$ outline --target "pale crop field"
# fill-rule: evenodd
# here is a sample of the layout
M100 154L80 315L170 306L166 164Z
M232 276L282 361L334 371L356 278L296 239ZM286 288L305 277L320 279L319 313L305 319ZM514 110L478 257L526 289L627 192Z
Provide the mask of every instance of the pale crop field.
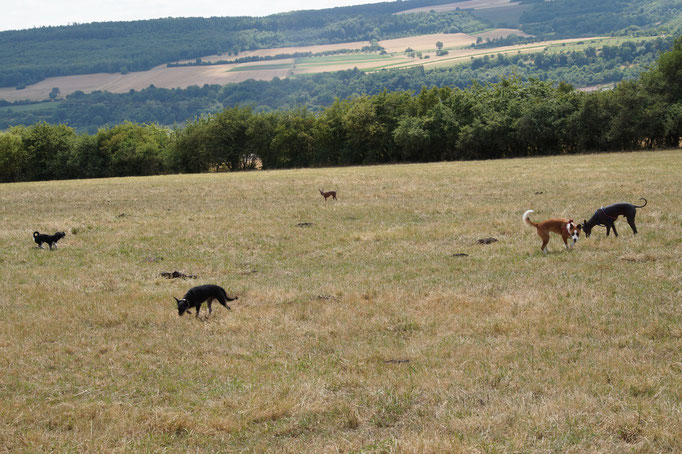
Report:
M0 452L566 452L682 452L682 245L681 154L680 150L487 161L126 178L0 185L0 309ZM620 218L617 239L598 227L569 253L555 236L544 256L535 230L521 222L523 211L534 208L533 221L564 215L582 221L602 205L620 201L636 202L641 196L650 202L637 213L638 236ZM230 312L216 304L211 318L178 317L173 298L202 283L216 283L238 297ZM36 249L31 237L32 231L68 233L55 251ZM198 278L169 281L158 274L175 269ZM317 189L338 190L338 201L324 201ZM489 245L477 241L488 236L499 240Z

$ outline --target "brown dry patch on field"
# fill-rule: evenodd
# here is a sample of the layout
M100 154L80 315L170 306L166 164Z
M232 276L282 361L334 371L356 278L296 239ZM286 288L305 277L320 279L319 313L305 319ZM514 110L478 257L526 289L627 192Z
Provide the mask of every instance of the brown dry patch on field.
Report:
M432 49L436 50L436 42L441 41L445 48L463 46L469 45L476 42L476 38L463 33L448 34L442 33L425 35L387 40L383 40L378 43L385 48L387 52L403 52L409 47L416 51Z
M387 52L403 52L408 46L416 51L431 50L436 50L436 42L441 41L446 49L471 45L480 37L485 40L487 38L491 39L507 37L511 35L515 35L527 37L531 35L526 34L520 30L506 28L504 29L497 29L477 34L472 35L461 33L448 34L444 33L424 35L380 41L379 44L386 49Z
M9 101L13 101L26 99L35 100L47 99L53 87L58 87L62 96L67 95L79 90L87 93L98 90L108 91L114 93L125 93L132 89L139 90L146 88L151 85L161 88L185 88L191 85L218 84L222 85L240 82L248 79L271 80L275 77L286 77L289 69L270 69L228 72L239 65L228 65L169 68L163 65L148 71L134 72L123 74L117 73L113 74L103 73L49 78L22 90L18 90L8 87L0 89L0 98ZM250 63L251 66L259 63Z
M411 9L396 13L396 14L419 13L434 11L437 12L442 12L467 9L487 9L511 6L520 4L517 2L513 2L509 0L470 0L466 1L434 6L430 6Z

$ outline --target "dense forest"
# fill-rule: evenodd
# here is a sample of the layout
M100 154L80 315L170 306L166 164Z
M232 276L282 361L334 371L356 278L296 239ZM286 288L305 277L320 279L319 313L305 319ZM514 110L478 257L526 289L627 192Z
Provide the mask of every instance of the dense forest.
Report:
M215 54L238 55L241 51L263 48L394 38L429 33L475 32L493 25L475 10L461 10L442 13L394 14L412 8L450 3L454 0L405 0L329 9L301 11L257 17L170 18L128 22L107 22L0 32L0 86L14 86L21 88L52 76L106 72L122 72L146 70L160 64ZM541 38L581 37L608 34L666 33L678 30L682 24L682 0L555 0L520 0L525 9L518 22L505 25L519 26L526 32Z
M304 108L283 111L257 112L248 107L235 107L189 122L184 128L171 130L162 127L128 122L99 130L95 135L79 134L72 128L62 124L39 123L26 127L14 127L0 135L0 181L14 181L157 174L171 172L201 172L209 170L238 170L260 167L265 169L297 167L493 158L678 146L682 137L682 40L680 36L669 51L661 55L654 66L635 80L621 82L611 91L587 93L576 91L569 84L510 78L494 84L477 84L465 89L446 87L423 88L416 96L406 90L338 99L329 107L315 114Z
M304 107L314 112L320 111L333 103L336 98L343 99L364 94L373 95L385 91L409 91L418 92L424 87L470 87L475 80L481 83L498 82L505 78L516 77L524 81L535 79L563 82L580 87L611 83L635 78L663 52L671 49L673 38L626 41L618 46L605 46L600 49L588 47L583 50L549 53L499 55L495 57L484 56L458 66L425 71L421 66L406 70L388 70L371 73L353 70L302 76L291 79L276 79L272 81L249 80L238 84L194 86L186 89L162 89L154 87L122 94L99 92L88 94L78 92L67 96L63 101L39 104L43 109L0 102L0 130L15 125L29 125L41 121L67 124L80 132L94 133L102 126L119 124L127 120L140 123L177 124L236 105L249 106L259 112Z
M600 35L609 34L617 32L629 34L643 31L655 25L662 31L670 32L680 28L682 24L682 0L555 0L551 1L539 0L532 0L532 8L527 9L521 17L522 28L527 33L549 39L558 37Z
M427 13L398 15L392 14L410 7L448 3L452 0L411 0L402 2L391 2L318 10L299 11L260 17L171 18L126 22L95 23L0 32L0 86L15 86L19 88L53 76L106 72L110 73L147 70L164 63L216 54L238 55L242 51L264 48L333 43L402 37L417 34L471 32L483 29L486 25L466 11L455 11L437 14Z

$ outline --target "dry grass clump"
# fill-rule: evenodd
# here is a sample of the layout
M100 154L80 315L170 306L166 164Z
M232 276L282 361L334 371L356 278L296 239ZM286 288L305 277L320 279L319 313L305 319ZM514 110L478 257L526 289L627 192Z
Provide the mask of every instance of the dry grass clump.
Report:
M348 452L674 452L682 450L681 391L682 203L679 196L680 151L669 151L455 163L175 176L0 185L0 250L0 309L0 451ZM520 221L525 209L535 209L537 220L561 215L581 221L602 204L647 198L650 203L637 214L638 237L622 222L618 239L597 228L570 253L553 237L544 257L535 231ZM217 283L239 297L230 313L218 305L210 319L178 318L172 298L201 283ZM67 231L56 252L34 249L32 231ZM338 188L338 201L322 201L318 187ZM198 279L165 279L159 273L178 270ZM499 241L480 245L477 240L491 237Z

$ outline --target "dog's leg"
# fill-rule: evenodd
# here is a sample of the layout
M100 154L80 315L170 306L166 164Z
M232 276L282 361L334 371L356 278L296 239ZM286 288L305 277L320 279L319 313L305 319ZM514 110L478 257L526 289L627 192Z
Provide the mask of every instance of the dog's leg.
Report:
M548 251L547 250L547 245L549 241L549 233L545 232L542 232L538 230L538 235L542 238L543 242L541 248L542 251L545 255Z
M566 248L566 250L570 250L569 244L567 240L567 237L563 237L562 235L562 238Z
M211 315L212 311L212 303L214 300L215 299L211 298L207 300L207 304L209 312L209 316Z
M618 234L616 230L615 223L612 223L611 227L615 236L618 237Z
M638 233L635 224L635 217L633 216L627 218L627 221L630 226L632 230L635 235Z
M201 305L197 305L199 306L196 306L196 312L195 316L198 320L199 316L199 314Z

